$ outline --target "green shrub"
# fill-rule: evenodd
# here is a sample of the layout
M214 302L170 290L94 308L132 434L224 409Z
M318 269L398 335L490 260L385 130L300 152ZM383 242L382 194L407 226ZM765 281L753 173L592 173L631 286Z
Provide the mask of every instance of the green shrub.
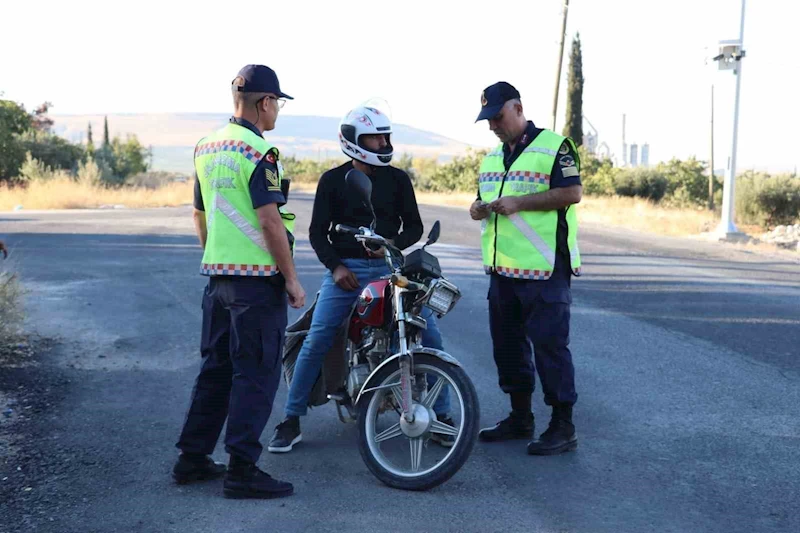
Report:
M478 192L478 178L481 161L486 154L487 150L479 150L475 151L468 149L465 156L457 156L447 163L437 166L425 182L424 187L428 190L435 192Z
M657 202L663 198L667 190L668 184L667 178L657 170L644 168L636 168L632 169L623 169L615 175L613 181L615 194L621 196L645 198Z
M767 174L749 171L736 178L735 203L736 213L740 222L747 224L757 224L765 228L779 225L794 224L800 219L800 177L786 174L771 176Z
M667 189L664 196L669 203L684 207L693 206L703 206L708 204L708 179L705 162L698 161L693 157L685 161L674 159L668 162L657 165L655 169L667 179Z
M317 183L323 173L342 164L345 159L328 159L320 161L313 159L299 159L293 156L282 156L281 161L286 177L294 182L303 183Z
M588 195L611 195L615 194L615 188L614 184L616 175L620 173L621 169L615 168L610 160L605 159L601 161L593 158L586 158L582 157L580 174L584 192ZM585 159L589 159L589 166L584 163Z
M76 171L79 164L85 160L85 150L81 145L73 144L57 135L32 129L25 132L19 136L19 141L24 151L31 154L32 158L55 170L60 169L70 172Z

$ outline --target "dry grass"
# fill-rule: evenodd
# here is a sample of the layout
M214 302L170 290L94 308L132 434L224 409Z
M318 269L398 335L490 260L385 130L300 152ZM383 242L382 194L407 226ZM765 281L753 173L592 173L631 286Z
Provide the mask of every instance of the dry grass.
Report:
M17 333L22 319L22 292L16 274L0 268L0 339L4 339L12 335Z
M718 215L705 209L695 209L663 207L642 199L622 197L584 197L579 205L578 214L580 222L602 225L621 227L644 232L675 236L697 235L714 229L719 222ZM418 202L435 205L447 205L467 207L475 200L475 194L459 193L447 194L422 192L418 194ZM740 227L741 231L758 232L758 227Z
M22 290L16 274L10 269L0 263L0 366L5 366L6 360L9 353L20 340L23 317L23 297ZM0 255L0 261L4 261Z
M719 221L718 215L703 209L687 209L663 207L642 199L621 197L583 197L578 210L580 222L621 227L644 232L675 236L697 235L714 229ZM417 192L418 202L422 204L454 206L468 208L475 199L475 193L439 193ZM292 183L293 190L300 190L314 193L317 184L308 184ZM750 233L760 233L757 227L740 227L740 230Z
M695 235L712 230L719 222L718 216L705 209L673 208L664 207L643 199L624 197L584 197L579 206L578 215L581 222L602 225L614 226L651 233L674 236Z
M95 184L79 182L70 179L61 178L52 180L31 182L27 187L14 187L0 186L0 211L9 211L20 205L26 210L96 208L108 205L123 205L129 208L178 206L191 203L193 196L193 184L191 180L183 183L172 183L156 189L136 188L108 188Z
M25 209L68 209L123 205L129 208L178 206L192 203L193 184L190 180L184 183L174 183L155 189L126 187L117 189L66 179L55 179L48 181L35 181L25 188L0 186L0 211L11 210L19 204ZM676 236L695 235L712 230L718 224L718 216L704 209L684 209L663 207L642 199L619 197L584 197L579 207L580 222L621 227L651 233ZM432 193L419 191L416 196L420 204L453 206L467 208L475 199L474 193ZM304 183L294 182L291 190L314 193L316 189L316 183ZM740 227L740 230L753 234L761 233L758 227Z
M418 203L429 205L440 205L459 207L469 207L476 197L475 193L461 193L457 192L451 193L435 193L429 192L417 191L415 193ZM317 183L297 182L292 181L291 190L312 193L316 192Z
M443 193L417 192L416 195L418 203L430 205L439 205L461 207L467 208L476 200L476 193Z

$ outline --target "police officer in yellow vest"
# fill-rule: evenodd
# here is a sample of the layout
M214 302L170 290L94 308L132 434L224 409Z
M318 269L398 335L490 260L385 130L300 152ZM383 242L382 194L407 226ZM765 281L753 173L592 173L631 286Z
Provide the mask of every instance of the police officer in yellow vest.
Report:
M196 177L194 223L204 252L200 272L209 277L202 303L203 315L201 341L202 367L196 381L189 410L177 446L182 452L173 470L173 478L179 483L225 476L224 496L238 498L272 498L292 495L293 485L272 478L256 466L262 450L259 438L270 416L282 369L281 354L287 320L287 302L296 309L304 306L305 294L295 272L290 242L295 217L283 209L288 191L285 186L279 151L262 137L262 132L273 130L280 108L289 96L281 91L277 77L273 70L263 65L248 65L239 72L232 85L235 114L227 125L198 142L194 156ZM210 458L227 417L225 449L230 455L228 468Z
M568 348L571 295L570 287L571 275L579 275L581 263L577 243L576 204L581 200L582 190L579 174L580 160L573 140L536 126L525 118L519 92L507 82L499 82L483 90L481 97L481 111L476 121L484 120L503 143L485 156L480 166L478 199L470 207L470 216L482 224L482 255L485 272L490 275L489 306L493 350L501 389L510 395L511 415L478 435L486 442L514 439L532 439L534 432L534 417L531 410L531 399L537 370L543 390L545 403L553 408L549 428L528 444L528 454L549 455L575 449L578 444L571 415L576 398L572 357Z

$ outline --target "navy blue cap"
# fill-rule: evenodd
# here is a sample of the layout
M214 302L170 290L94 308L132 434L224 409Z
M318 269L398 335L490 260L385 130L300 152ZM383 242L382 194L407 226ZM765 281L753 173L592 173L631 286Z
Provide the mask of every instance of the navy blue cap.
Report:
M494 84L486 88L481 95L481 99L482 109L475 122L492 118L500 112L503 106L507 101L520 98L520 94L517 89L507 82L502 81Z
M263 65L251 65L244 66L236 76L244 78L244 86L234 86L237 91L244 92L269 92L286 99L294 99L281 91L277 75L271 68Z

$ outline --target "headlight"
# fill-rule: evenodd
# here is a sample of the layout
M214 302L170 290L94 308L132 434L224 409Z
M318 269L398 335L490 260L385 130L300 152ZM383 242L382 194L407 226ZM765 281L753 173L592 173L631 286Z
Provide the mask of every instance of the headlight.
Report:
M451 310L460 297L460 292L454 284L443 278L434 281L425 304L436 313L440 315L444 315Z

